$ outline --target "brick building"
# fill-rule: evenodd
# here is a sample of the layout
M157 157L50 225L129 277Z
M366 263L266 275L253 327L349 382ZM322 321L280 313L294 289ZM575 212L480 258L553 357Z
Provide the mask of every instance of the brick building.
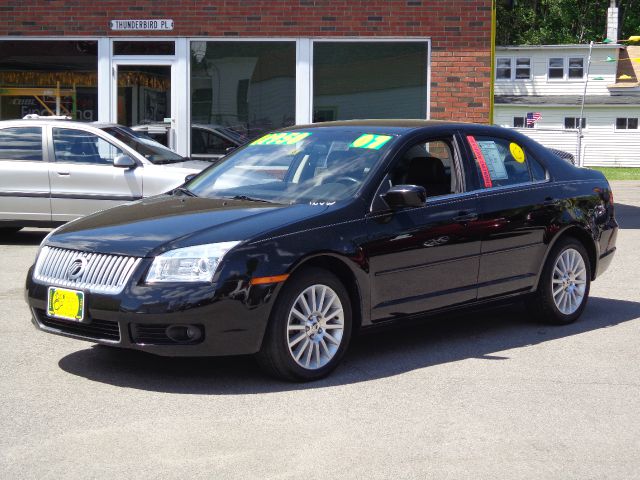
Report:
M83 120L111 121L129 125L162 121L171 128L168 140L179 153L190 154L193 142L216 143L215 139L193 139L188 133L192 123L223 125L253 137L263 131L295 123L352 118L425 118L488 122L490 90L491 0L224 0L93 0L6 0L0 4L0 119L19 118L29 113L66 113Z

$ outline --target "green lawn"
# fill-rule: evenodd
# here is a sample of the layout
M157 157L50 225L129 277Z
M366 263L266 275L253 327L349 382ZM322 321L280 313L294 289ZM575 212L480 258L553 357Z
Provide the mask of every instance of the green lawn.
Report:
M600 171L605 175L608 180L640 180L640 168L620 167L591 167L592 169Z

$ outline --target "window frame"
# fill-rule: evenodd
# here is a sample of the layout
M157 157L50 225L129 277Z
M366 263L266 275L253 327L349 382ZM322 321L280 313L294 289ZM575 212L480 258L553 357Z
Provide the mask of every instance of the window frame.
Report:
M532 64L532 58L529 56L520 56L514 55L510 56L502 55L496 58L495 72L494 73L496 82L500 82L504 83L509 82L522 82L531 81L533 77L532 73L533 69ZM510 74L509 78L499 78L497 74L498 70L498 59L509 59L509 68ZM528 67L529 73L528 77L524 78L517 78L518 60L527 60L529 63Z
M633 132L637 133L640 127L639 117L616 117L614 124L614 131L619 132L623 132L628 133ZM618 120L625 120L625 128L618 128ZM629 120L635 120L636 124L635 128L628 128Z
M581 127L577 125L577 121L580 117L581 118L582 130L586 130L588 125L587 118L588 117L567 116L563 118L563 130L577 130ZM568 127L566 126L568 118L569 119L573 119L573 122L574 126L572 127Z
M558 82L583 82L586 77L586 59L584 55L565 55L563 56L555 56L547 58L547 63L546 80L551 83ZM570 62L575 59L580 59L582 62L582 77L570 77L570 69L571 71ZM550 73L551 68L559 71L560 67L551 67L551 61L552 60L556 60L561 59L563 63L562 68L563 74L561 78L551 78Z

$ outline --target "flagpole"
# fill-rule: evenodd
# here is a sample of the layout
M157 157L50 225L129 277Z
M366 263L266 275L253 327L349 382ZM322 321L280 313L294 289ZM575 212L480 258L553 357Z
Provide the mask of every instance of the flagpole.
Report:
M591 61L592 54L592 50L594 43L592 40L589 45L589 49L585 81L583 94L582 98L581 105L580 115L578 119L578 133L577 146L578 166L583 166L582 145L583 132L582 129L585 101L587 90Z

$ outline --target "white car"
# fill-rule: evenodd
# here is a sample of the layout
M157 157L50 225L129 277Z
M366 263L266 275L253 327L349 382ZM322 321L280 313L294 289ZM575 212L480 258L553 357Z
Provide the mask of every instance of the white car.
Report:
M142 137L126 127L114 124L85 123L40 118L36 119L0 121L0 229L4 232L16 231L25 226L55 226L85 215L130 201L166 192L183 184L187 176L198 172L211 164L204 161L189 161L151 139Z

